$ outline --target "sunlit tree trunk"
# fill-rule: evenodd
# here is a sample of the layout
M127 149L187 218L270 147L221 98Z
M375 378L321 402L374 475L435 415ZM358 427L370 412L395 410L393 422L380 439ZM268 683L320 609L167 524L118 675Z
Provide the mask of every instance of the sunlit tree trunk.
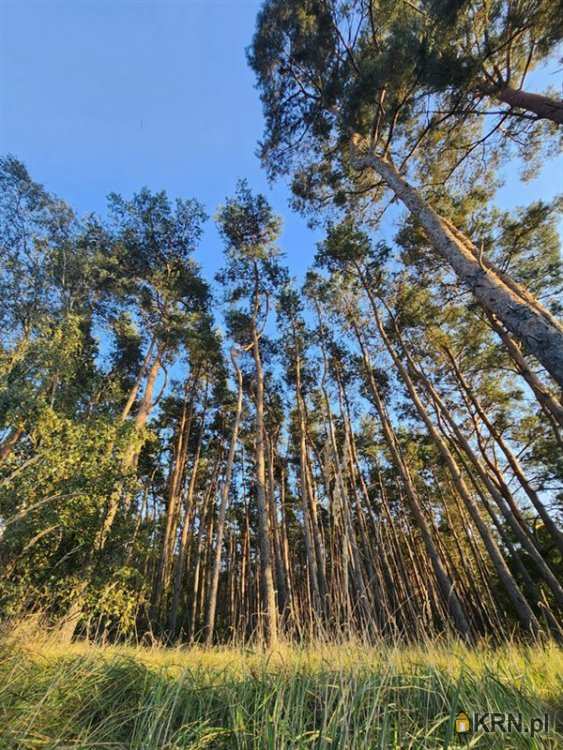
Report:
M435 250L453 269L462 283L468 287L482 306L498 317L508 330L514 334L528 352L538 359L559 385L563 388L563 327L529 300L531 295L513 282L509 286L490 268L480 261L477 248L471 248L454 233L450 227L400 174L390 161L370 152L354 159L354 165L360 168L370 167L377 173L420 223L426 232Z
M537 116L538 119L546 119L563 126L563 101L554 99L544 95L526 91L521 89L515 89L507 85L499 87L492 88L485 86L483 91L492 97L510 106L511 108L520 109Z
M189 441L192 423L194 399L198 380L196 371L186 384L186 390L182 408L182 413L176 432L176 439L168 483L168 498L165 524L156 576L151 599L152 618L158 617L162 597L167 585L177 528L182 485L188 453Z
M135 468L138 461L140 450L137 440L145 427L149 416L154 406L153 397L154 389L159 372L161 368L161 352L158 350L148 371L145 387L134 421L134 441L125 452L123 463L124 469L129 470Z
M185 561L194 504L194 494L199 471L201 451L205 429L205 424L208 396L208 386L206 382L206 393L202 412L200 430L196 449L193 461L191 474L184 506L184 514L180 544L175 563L172 597L169 616L169 634L171 638L175 637L176 633L181 592L184 577Z
M561 552L563 553L563 535L528 480L518 460L502 436L488 417L473 389L469 384L461 371L454 355L447 345L444 350L452 366L454 374L464 392L481 420L506 457L508 463L520 485L532 503Z
M563 441L560 434L559 428L563 428L563 405L553 396L549 390L533 371L528 364L518 345L493 314L486 312L487 318L492 328L502 341L517 370L528 385L542 408L550 420L554 421L554 432L559 443L563 446Z

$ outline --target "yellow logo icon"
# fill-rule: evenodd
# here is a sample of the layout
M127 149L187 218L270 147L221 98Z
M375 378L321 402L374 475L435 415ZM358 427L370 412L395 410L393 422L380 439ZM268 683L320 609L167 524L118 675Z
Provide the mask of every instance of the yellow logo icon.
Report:
M461 711L458 714L455 720L455 729L456 733L465 733L470 731L470 720L468 716L465 712Z

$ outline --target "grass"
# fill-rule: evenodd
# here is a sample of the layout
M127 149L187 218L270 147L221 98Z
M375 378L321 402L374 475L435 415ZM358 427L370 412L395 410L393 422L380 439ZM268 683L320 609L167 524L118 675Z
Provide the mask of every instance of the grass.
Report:
M386 646L365 648L355 644L298 649L283 646L271 653L230 649L173 649L114 646L100 647L80 642L64 646L54 638L18 633L0 642L0 748L125 748L148 750L155 748L224 748L261 750L299 748L331 749L420 748L563 748L563 735L554 727L556 707L562 703L563 653L554 645L535 646L509 645L495 650L484 646L471 650L456 643L403 648ZM454 718L461 709L471 715L475 711L523 713L525 726L531 718L549 712L552 727L548 735L475 732L460 738L454 731Z

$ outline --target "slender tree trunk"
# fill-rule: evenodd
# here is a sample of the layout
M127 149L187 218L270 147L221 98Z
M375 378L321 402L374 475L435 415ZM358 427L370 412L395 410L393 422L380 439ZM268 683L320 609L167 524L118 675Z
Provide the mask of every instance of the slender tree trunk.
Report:
M321 333L320 341L323 360L323 375L321 381L321 391L323 395L326 414L328 433L328 444L332 457L335 475L335 493L337 501L336 506L339 512L343 535L342 545L345 556L343 564L343 571L347 579L349 565L356 596L356 603L357 613L360 617L369 619L369 598L363 573L363 569L352 522L348 495L345 484L343 467L338 448L334 423L329 395L326 386L326 381L329 371L329 364L325 336L325 327L319 302L315 299L315 305Z
M449 577L434 542L430 529L422 511L415 487L407 467L402 458L393 428L387 415L376 384L365 344L356 321L352 319L351 324L361 349L368 386L373 397L375 407L379 415L385 439L394 461L403 479L405 489L411 511L421 534L437 580L440 592L457 629L470 642L473 638L470 626L461 604L454 589L453 583Z
M197 627L199 618L201 593L204 586L204 578L205 566L204 562L205 540L209 533L209 528L211 524L211 520L208 508L212 497L215 491L216 477L222 459L219 457L210 482L209 489L206 491L201 503L201 507L199 515L199 525L192 582L189 594L190 606L190 615L188 629L188 642L193 643L197 633Z
M206 641L209 646L213 639L217 602L217 598L225 522L231 484L232 475L242 411L243 397L243 383L241 370L238 364L236 351L231 350L231 358L236 375L237 383L237 401L234 421L224 479L221 488L221 498L218 518L216 540L213 561L206 618Z
M265 435L268 458L268 474L267 493L266 497L270 521L271 539L273 555L273 559L275 564L275 577L277 588L278 610L281 618L284 614L287 604L287 592L281 547L278 516L276 507L275 496L275 457L276 451L274 443L274 437L269 435Z
M419 365L415 363L411 354L393 319L395 332L405 354L408 363L415 376L420 379L434 403L438 414L442 416L453 430L457 440L470 460L479 477L496 503L505 519L520 543L528 553L536 565L540 575L552 591L560 608L563 609L563 589L555 576L537 549L526 523L509 490L504 481L501 488L495 485L479 460L468 441L451 415L449 410L436 390ZM383 327L378 323L381 332ZM386 345L391 346L387 339ZM472 471L469 476L474 476Z
M155 339L153 338L150 343L146 354L135 381L129 393L128 397L121 414L121 421L125 421L129 415L134 404L151 358L155 343Z
M288 615L294 620L293 586L292 573L290 562L288 531L288 522L286 502L286 475L283 463L280 467L280 499L281 521L280 527L282 550L282 557L285 574L286 588L289 608Z
M187 461L193 414L193 406L198 380L198 370L190 378L191 382L186 384L186 389L180 422L177 431L177 436L168 485L168 499L165 525L156 577L153 590L151 608L153 617L157 617L164 592L167 584L178 522L179 506L185 467Z
M306 482L308 493L309 510L312 534L317 565L319 588L322 604L322 610L326 616L328 605L328 589L326 565L326 547L323 533L319 524L318 505L318 494L309 451L310 441L310 437L308 429L308 419L307 408L304 400L302 398L302 405L305 418L303 424L305 432L305 461L304 466Z
M555 421L555 433L559 443L563 445L558 427L563 428L563 405L555 398L544 384L531 369L517 344L493 314L486 311L486 315L491 327L501 339L515 365L517 370L527 383L534 394L538 402L548 417Z
M519 510L506 485L502 485L509 501L494 484L487 474L469 443L458 427L435 390L422 373L420 377L429 391L431 397L434 401L436 410L452 428L460 445L456 445L456 450L476 490L499 532L512 557L521 565L519 556L493 512L478 481L479 478L497 505L516 538L530 557L536 566L540 576L547 584L552 591L559 607L563 610L563 590L557 579L535 546L533 538ZM532 581L524 569L523 576L529 589L532 590ZM466 460L461 453L462 447L471 464L467 465ZM440 422L442 432L446 438L444 423ZM535 596L535 603L539 602L539 596Z
M154 387L161 367L161 352L158 350L148 371L145 388L134 422L135 432L135 436L139 436L146 424L154 405L153 400ZM134 443L128 448L124 456L123 463L124 470L134 469L138 461L140 450L140 446Z
M316 617L321 617L323 604L319 588L319 573L314 543L310 535L318 533L309 517L309 490L307 470L307 449L304 410L302 400L301 369L301 359L294 320L292 326L294 350L295 382L295 393L299 434L299 459L300 463L299 476L299 482L303 520L303 526L307 566L307 574L311 591L313 607Z
M563 535L535 491L530 485L518 460L504 439L491 422L473 390L463 375L451 350L445 345L444 350L452 366L454 374L461 387L474 407L481 420L506 457L507 461L519 483L532 503L561 552L563 553Z
M205 430L205 421L207 408L208 386L206 381L206 394L202 414L200 431L196 451L194 456L191 475L186 499L180 546L175 565L172 600L169 618L169 633L171 638L175 638L177 625L178 612L184 573L184 565L190 529L194 498L194 494L198 475L202 443Z
M435 427L420 399L409 375L393 348L380 320L376 305L372 301L372 309L380 335L399 372L419 415L425 424L431 437L443 458L450 472L455 486L463 500L475 525L479 532L496 571L512 602L524 629L536 634L539 630L539 624L535 616L508 567L505 560L467 487L455 460L445 442Z
M254 267L255 274L254 307L252 325L252 340L256 379L256 424L255 447L256 471L256 495L258 514L262 601L265 623L265 632L266 642L269 647L275 647L278 638L276 596L274 586L269 535L269 527L266 496L265 449L264 404L264 379L257 326L257 321L259 309L259 280L257 263Z

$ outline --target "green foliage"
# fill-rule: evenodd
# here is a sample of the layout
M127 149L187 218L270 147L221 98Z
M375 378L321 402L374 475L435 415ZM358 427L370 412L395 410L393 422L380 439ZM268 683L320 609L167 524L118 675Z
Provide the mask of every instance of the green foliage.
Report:
M62 416L46 405L38 414L33 428L28 436L30 460L22 463L17 455L12 455L3 469L4 478L0 487L0 514L4 520L2 548L12 574L0 584L3 612L9 613L20 607L27 607L32 600L36 606L62 611L72 600L74 585L65 580L77 582L91 558L108 499L119 485L122 477L121 459L128 441L128 429L105 417L93 417L79 421Z
M283 0L266 0L260 13L249 57L261 93L266 127L261 148L262 161L272 177L290 174L296 207L318 221L320 207L328 217L344 209L374 217L373 203L383 192L369 174L354 169L349 150L352 135L382 155L393 160L436 199L453 192L462 195L494 185L493 172L505 158L520 156L526 177L531 176L541 161L557 152L560 141L556 124L535 113L503 105L505 89L522 90L528 72L549 60L553 62L562 35L563 17L559 5L548 0L480 2L476 4L446 0L404 2ZM557 103L558 93L550 93Z
M226 244L227 251L232 254L234 260L244 261L265 260L274 252L274 244L279 234L281 226L281 220L273 214L272 210L263 194L253 195L246 181L238 181L235 198L227 200L225 204L218 212L218 225Z
M248 347L252 337L253 326L263 326L267 319L271 296L287 282L287 272L278 262L279 251L276 244L281 228L281 219L274 214L265 197L260 194L254 195L245 181L239 181L234 197L226 201L217 214L218 228L225 242L226 263L216 277L223 287L224 299L230 305L225 316L230 336L241 346Z

